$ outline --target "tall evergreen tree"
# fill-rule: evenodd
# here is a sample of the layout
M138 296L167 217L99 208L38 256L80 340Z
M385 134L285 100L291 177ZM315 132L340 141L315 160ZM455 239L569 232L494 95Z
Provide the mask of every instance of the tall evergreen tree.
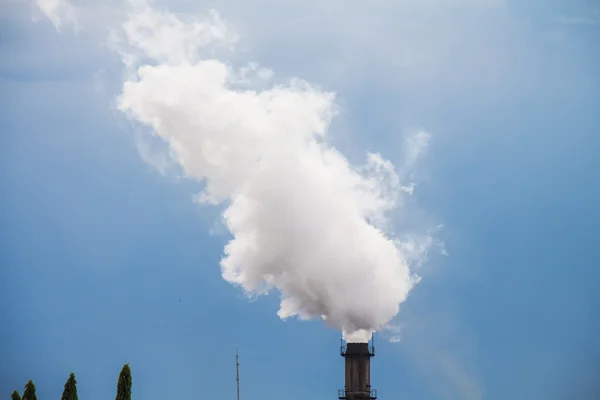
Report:
M118 381L117 394L115 400L131 400L131 390L132 382L131 371L128 363L123 366L123 367L120 373Z
M22 399L23 400L37 400L36 393L36 389L34 384L33 384L32 380L29 380L27 384L26 383L24 393Z
M78 400L77 388L76 387L77 381L76 381L74 373L71 373L67 381L64 386L64 390L62 395L61 400Z
M20 395L16 389L12 394L11 397L12 400L22 400Z

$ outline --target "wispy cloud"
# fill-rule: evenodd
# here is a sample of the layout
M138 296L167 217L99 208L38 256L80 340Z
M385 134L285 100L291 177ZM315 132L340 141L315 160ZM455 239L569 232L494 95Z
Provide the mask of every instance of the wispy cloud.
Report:
M79 25L77 15L73 6L68 0L35 0L35 4L41 13L52 22L56 29L60 31L61 26L67 23L71 24L76 32L79 30Z
M599 13L595 13L587 16L560 16L553 21L558 24L565 25L596 25L600 24L600 15L597 14Z
M404 137L402 164L399 169L399 174L403 180L409 182L409 183L405 190L410 194L413 192L416 178L415 176L415 172L418 162L426 155L431 139L431 134L423 130L419 130Z
M157 143L157 140L153 140L151 136L142 134L138 130L134 137L136 147L142 160L152 167L163 176L167 176L168 172L174 167L174 162L168 157L168 152L164 147L164 143Z

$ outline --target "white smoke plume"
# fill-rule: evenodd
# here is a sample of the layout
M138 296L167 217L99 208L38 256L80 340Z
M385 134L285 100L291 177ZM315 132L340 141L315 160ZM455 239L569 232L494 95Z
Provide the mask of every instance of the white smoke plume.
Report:
M156 135L168 144L170 156L180 166L187 177L205 183L205 190L197 197L204 203L228 205L222 216L232 236L225 248L221 266L223 278L254 296L276 288L281 294L279 317L320 318L342 331L348 341L367 341L373 331L384 327L396 314L418 278L408 267L414 256L404 254L402 242L394 239L386 221L386 212L394 208L404 190L392 164L377 154L369 154L365 166L355 167L339 152L324 140L336 111L335 96L299 79L292 79L284 84L269 84L272 73L253 64L238 69L222 61L200 57L208 47L235 45L237 37L214 10L206 18L183 21L173 14L159 12L137 0L132 14L124 26L121 53L126 64L133 72L125 81L118 102L119 109L138 122L150 127Z

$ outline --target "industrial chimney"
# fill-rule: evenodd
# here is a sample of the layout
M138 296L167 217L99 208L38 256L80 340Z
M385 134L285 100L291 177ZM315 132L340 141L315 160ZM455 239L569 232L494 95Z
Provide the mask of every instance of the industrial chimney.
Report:
M338 396L339 400L375 400L377 397L377 391L371 388L370 381L370 358L375 355L373 342L369 343L346 343L342 340L340 352L341 356L345 358L345 388L338 391Z

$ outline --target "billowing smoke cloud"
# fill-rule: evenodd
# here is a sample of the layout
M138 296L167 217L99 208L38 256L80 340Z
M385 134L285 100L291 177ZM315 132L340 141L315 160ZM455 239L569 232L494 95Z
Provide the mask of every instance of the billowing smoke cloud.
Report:
M412 191L412 187L403 187L393 165L377 154L368 154L366 165L355 167L325 140L331 120L336 113L335 96L299 79L292 79L284 84L271 84L272 72L253 64L237 69L221 61L200 57L212 48L233 46L238 38L216 12L210 12L206 18L182 21L173 14L158 12L138 1L123 28L122 53L126 64L134 72L124 83L118 102L119 109L140 123L151 127L154 133L168 144L170 155L188 177L205 183L205 190L198 196L199 202L228 205L222 217L233 238L226 245L221 265L223 278L252 295L265 293L274 288L281 292L280 317L321 318L342 331L348 341L366 341L373 330L384 327L396 314L418 278L408 267L415 254L405 254L402 242L394 239L385 214L397 206L401 194ZM415 140L421 151L429 136L420 133Z

